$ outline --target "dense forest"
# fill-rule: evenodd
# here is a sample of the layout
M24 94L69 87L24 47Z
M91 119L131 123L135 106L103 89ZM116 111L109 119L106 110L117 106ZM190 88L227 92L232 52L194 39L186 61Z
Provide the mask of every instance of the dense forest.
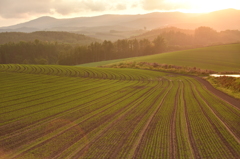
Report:
M139 56L147 55L159 53L165 51L167 47L165 41L162 37L158 36L157 38L152 41L152 42L146 39L140 40L118 40L115 42L107 41L101 42L95 42L84 46L80 45L76 45L64 44L55 42L47 42L36 40L32 42L27 42L9 43L0 45L0 63L30 64L52 64L71 65L108 60L123 58Z
M30 64L51 64L72 65L109 60L132 57L148 55L169 51L183 50L211 45L240 42L240 31L236 30L229 30L218 32L211 28L207 27L199 27L194 31L175 28L156 29L142 35L134 38L118 40L114 42L106 40L102 42L80 35L63 32L35 32L30 34L21 33L16 34L14 33L2 33L0 34L2 42L11 36L3 36L13 34L11 42L0 44L0 63ZM30 40L35 37L40 37L34 35L41 35L43 39ZM86 44L79 42L85 39L89 40ZM21 39L26 41L13 42ZM15 35L20 35L17 39ZM24 38L21 38L22 34L23 34Z

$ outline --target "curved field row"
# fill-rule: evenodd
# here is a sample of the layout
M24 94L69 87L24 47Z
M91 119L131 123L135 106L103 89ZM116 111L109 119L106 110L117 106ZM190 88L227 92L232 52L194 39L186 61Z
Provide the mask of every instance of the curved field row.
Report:
M119 69L86 68L76 67L54 66L0 65L0 80L5 86L1 85L0 100L0 158L14 158L18 159L35 158L41 159L46 158L58 159L73 158L177 158L224 158L233 159L240 156L239 128L240 113L239 109L227 103L208 92L202 85L193 78L161 73L155 71Z
M206 111L204 111L204 107L205 105L201 102L202 98L201 97L197 95L195 86L193 86L187 81L188 84L192 86L188 89L189 95L188 93L188 98L192 99L190 100L186 100L187 102L186 103L190 126L191 128L192 134L195 140L196 147L198 148L199 154L199 155L204 157L219 158L226 156L223 158L233 158L238 157L235 155L240 153L238 151L239 145L238 141L234 139L232 135L222 128L223 124L218 120L216 120L216 116L210 112L207 113L212 116L211 118L208 116ZM224 137L230 141L226 142L225 143L225 139L222 137L222 133L225 133ZM219 125L219 127L216 127L215 123ZM210 153L213 151L215 153ZM231 150L234 149L235 147L235 150Z
M107 79L126 80L148 80L150 76L151 78L157 77L155 73L153 73L150 71L144 71L125 69L117 69L119 70L109 68L105 69L101 68L91 68L63 66L51 66L31 65L2 65L4 64L0 65L0 72L13 72L31 74L55 75L57 76L78 77L83 77L88 78L86 77L93 78Z

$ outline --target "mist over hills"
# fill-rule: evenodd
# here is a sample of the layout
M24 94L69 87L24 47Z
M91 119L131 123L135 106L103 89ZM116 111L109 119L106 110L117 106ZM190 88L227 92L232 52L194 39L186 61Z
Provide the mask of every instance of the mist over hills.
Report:
M36 39L41 41L54 42L69 44L88 45L94 42L101 42L101 40L83 35L82 34L78 34L66 32L45 31L37 31L35 32L28 33L20 32L4 32L0 33L0 45L3 44L10 42L14 42L17 43L21 41L29 42L32 41L36 40Z
M147 14L129 15L105 15L90 17L80 17L65 19L58 19L51 17L46 16L42 17L23 23L11 26L5 27L0 27L0 32L23 32L46 31L65 31L78 33L93 37L98 38L109 40L114 40L126 38L137 35L142 34L145 30L149 30L157 28L163 28L168 26L172 26L185 29L195 29L200 26L207 26L213 28L218 31L230 29L231 30L240 30L240 10L231 9L227 9L208 13L192 13L170 12L156 12Z

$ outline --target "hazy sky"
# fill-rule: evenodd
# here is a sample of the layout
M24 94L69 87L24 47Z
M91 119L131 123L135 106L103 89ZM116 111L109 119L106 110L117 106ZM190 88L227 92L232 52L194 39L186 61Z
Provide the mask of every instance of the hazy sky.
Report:
M50 16L58 18L80 17L83 16L93 16L105 14L142 14L155 11L172 11L195 12L208 12L223 9L231 8L240 9L240 0L122 0L118 1L114 0L0 0L0 26L6 26L16 24L22 22L28 21L42 16Z

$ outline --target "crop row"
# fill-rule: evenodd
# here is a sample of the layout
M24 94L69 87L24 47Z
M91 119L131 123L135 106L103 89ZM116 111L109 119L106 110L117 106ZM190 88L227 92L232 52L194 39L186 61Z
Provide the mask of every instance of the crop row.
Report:
M155 73L150 71L145 71L126 69L122 69L102 68L94 68L80 67L60 66L51 66L31 65L6 65L2 64L1 66L0 64L0 72L14 72L28 74L32 74L51 75L60 76L75 77L94 78L107 79L128 80L149 80L157 78L159 76ZM162 74L164 73L160 73L158 74Z
M240 130L238 126L240 113L239 109L212 95L199 83L190 77L174 76L161 73L155 71L119 69L86 68L51 66L0 65L1 84L0 100L0 158L65 158L230 158L236 158L240 156L239 147L239 134Z

